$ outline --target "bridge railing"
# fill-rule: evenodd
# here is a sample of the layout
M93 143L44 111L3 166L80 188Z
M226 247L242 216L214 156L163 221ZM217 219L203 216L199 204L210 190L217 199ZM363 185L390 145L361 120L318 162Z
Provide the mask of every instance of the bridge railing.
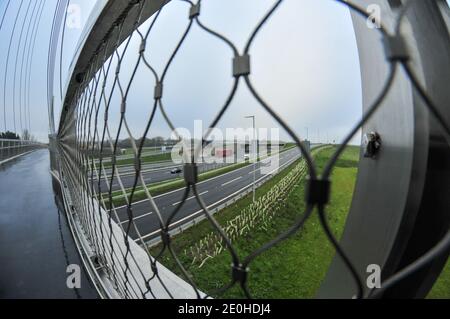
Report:
M34 141L19 140L9 139L0 139L0 164L22 155L23 155L32 151L46 147L44 144Z
M449 91L444 80L449 78L449 53L447 26L448 7L444 8L441 1L337 1L352 11L361 61L364 99L363 116L348 133L320 175L309 151L304 146L299 136L264 98L264 92L258 92L252 84L251 62L253 41L284 1L276 1L251 34L245 48L237 48L229 39L202 23L201 1L132 1L106 1L91 18L72 67L58 130L52 151L56 159L62 197L70 223L91 268L94 280L107 297L136 298L205 297L173 249L173 221L179 214L191 193L201 208L201 214L217 234L232 258L230 269L230 285L219 287L216 296L237 285L247 297L251 297L249 269L254 259L299 232L312 215L317 213L324 232L337 253L319 293L321 297L340 298L398 296L424 296L434 282L448 255L450 244L448 207L449 176L450 132ZM198 191L198 171L196 165L185 164L185 185L183 197L170 214L162 212L148 190L142 170L144 141L154 120L155 111L161 112L164 122L174 131L174 126L164 107L165 78L194 25L207 34L223 42L230 55L230 76L233 80L233 88L209 127L214 128L225 114L239 86L246 86L254 98L290 136L296 143L304 159L309 177L305 197L306 208L294 223L279 236L247 256L240 256L231 241ZM352 139L361 129L365 138L362 148L357 184L345 231L341 240L337 240L327 221L333 170L339 157ZM163 72L158 74L146 58L149 41L164 5L181 2L185 5L185 15L176 17L187 22L174 51L169 55ZM129 109L133 107L128 98L128 92L134 82L136 73L141 67L149 72L154 88L153 98L148 101L151 111L142 136L133 136L128 121ZM158 227L162 253L155 256L149 254L140 227L143 218L135 216L135 197L138 191L144 192L148 215ZM132 141L134 184L127 190L115 161L117 152L119 140L124 135ZM367 288L365 279L369 263L380 265L383 272L382 289ZM366 8L375 3L380 7L382 18L379 29L369 31L365 19L371 18ZM160 257L167 250L177 262L179 278L164 267ZM121 75L125 72L122 62L125 54L134 54L136 62L125 81ZM384 78L379 71L383 67L372 58L377 55L387 61L388 76ZM126 200L125 206L117 208L113 198L117 192ZM373 100L374 84L385 83ZM120 115L113 126L110 115L113 109ZM102 160L111 157L111 166L106 171ZM139 45L131 51L131 39L138 39ZM107 180L106 188L100 180Z

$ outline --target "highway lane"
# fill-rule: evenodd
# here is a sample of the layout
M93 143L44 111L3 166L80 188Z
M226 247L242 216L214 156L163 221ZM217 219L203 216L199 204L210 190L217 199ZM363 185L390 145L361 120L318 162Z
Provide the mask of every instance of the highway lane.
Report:
M197 184L198 192L208 207L212 209L226 202L245 190L251 188L253 183L253 173L255 170L257 181L266 176L262 174L258 163L254 171L254 165L250 165L215 178ZM133 214L135 223L138 228L141 235L145 240L149 240L154 237L159 229L159 220L148 200L144 200L133 204ZM181 201L185 190L181 189L155 197L155 202L159 209L163 219L165 222ZM172 222L175 226L179 226L199 216L202 212L201 208L191 191L185 203ZM291 163L300 157L300 152L297 148L280 154L279 159L280 167L284 168ZM117 208L118 221L126 231L128 224L128 217L126 207ZM138 238L133 226L128 234L134 239Z
M171 161L166 161L164 162L143 164L141 170L146 184L156 183L173 180L177 178L183 177L183 172L176 174L172 174L171 171L176 168L184 169L182 164L177 165ZM121 181L125 189L133 187L135 180L135 170L134 165L127 165L125 166L119 166L118 169ZM105 168L105 172L102 172L100 179L100 189L98 186L98 178L94 175L94 186L97 191L104 193L108 191L108 184L110 183L111 173L111 168ZM227 163L210 163L218 159L211 157L209 158L205 158L204 162L198 164L198 170L200 174L209 171L231 165ZM112 185L112 192L120 190L120 184L116 173ZM141 186L139 179L138 186Z
M177 165L172 162L165 164L161 167L154 167L142 170L142 174L145 182L148 185L152 183L156 183L165 181L169 181L183 176L183 171L179 174L172 174L171 170L175 168L182 168L182 165ZM125 168L119 168L119 173L121 181L125 189L133 187L135 179L135 171L134 167L129 167ZM229 165L224 163L215 163L211 164L205 163L198 164L199 173L201 173ZM94 179L94 185L98 191L100 189L103 193L109 191L107 186L110 182L110 169L109 172L107 170L108 181L104 177L100 179L101 183L98 189L98 179ZM115 191L120 190L120 185L116 174L112 186L112 190ZM138 186L141 185L139 179Z

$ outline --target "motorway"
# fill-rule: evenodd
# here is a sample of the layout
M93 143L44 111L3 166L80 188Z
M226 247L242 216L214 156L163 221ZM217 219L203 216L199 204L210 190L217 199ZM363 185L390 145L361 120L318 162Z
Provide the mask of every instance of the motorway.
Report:
M182 168L182 165L175 164L171 161L144 165L142 171L142 173L144 180L147 185L179 178L183 176L183 171L179 174L171 174L171 170L175 168ZM125 189L133 187L135 179L135 170L134 166L125 166L123 167L118 167L118 169L121 181ZM198 165L199 173L202 173L211 170L223 167L230 164L214 163L212 164L202 163ZM107 192L108 190L107 184L110 184L110 179L111 169L105 170L109 181L106 181L103 174L100 187L101 192ZM112 191L120 190L120 185L116 174L115 174L112 186ZM98 190L98 182L96 179L93 186L97 186L97 192ZM139 179L138 186L141 185Z
M246 190L251 189L253 182L253 173L255 172L256 181L264 179L265 175L262 174L260 169L262 164L258 163L255 170L255 166L251 165L238 169L220 176L212 178L197 184L197 189L199 194L210 209L220 206L241 193ZM134 221L142 238L147 241L157 237L160 229L158 218L148 200L135 202L132 207ZM203 213L199 204L191 191L185 203L172 222L171 228L178 227L201 215ZM167 219L181 201L185 190L181 189L154 197L155 202L164 221L168 220ZM281 170L301 157L299 149L293 149L279 154L279 164ZM115 220L126 229L128 222L127 208L124 206L116 209L119 220ZM133 226L129 234L134 240L139 239Z
M151 184L168 181L183 177L183 172L176 174L172 174L171 171L176 168L184 169L182 164L177 164L171 161L163 161L165 162L146 163L142 165L141 173L147 186ZM117 170L124 188L127 189L132 188L134 184L136 174L134 165L123 165L121 166L117 166ZM94 187L98 193L105 193L109 190L108 185L111 181L111 167L105 168L100 177L100 189L98 186L98 180L94 174ZM199 174L224 167L230 165L230 163L216 163L218 159L214 157L204 158L204 162L197 165ZM116 172L114 178L112 185L112 192L122 189L121 188L117 174ZM140 180L138 180L137 186L141 186Z

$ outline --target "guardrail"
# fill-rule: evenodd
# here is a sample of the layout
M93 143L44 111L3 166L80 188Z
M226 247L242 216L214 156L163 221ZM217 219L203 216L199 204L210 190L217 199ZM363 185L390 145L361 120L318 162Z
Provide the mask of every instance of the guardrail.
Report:
M0 139L0 165L10 161L14 159L29 153L37 149L45 148L46 145L38 142L32 141L19 140L7 139Z

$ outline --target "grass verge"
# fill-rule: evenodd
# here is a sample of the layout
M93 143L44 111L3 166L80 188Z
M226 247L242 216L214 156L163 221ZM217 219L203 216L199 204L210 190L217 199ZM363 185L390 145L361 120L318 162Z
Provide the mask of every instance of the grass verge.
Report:
M427 297L429 299L449 299L450 297L450 259L449 259L440 276L434 285Z

